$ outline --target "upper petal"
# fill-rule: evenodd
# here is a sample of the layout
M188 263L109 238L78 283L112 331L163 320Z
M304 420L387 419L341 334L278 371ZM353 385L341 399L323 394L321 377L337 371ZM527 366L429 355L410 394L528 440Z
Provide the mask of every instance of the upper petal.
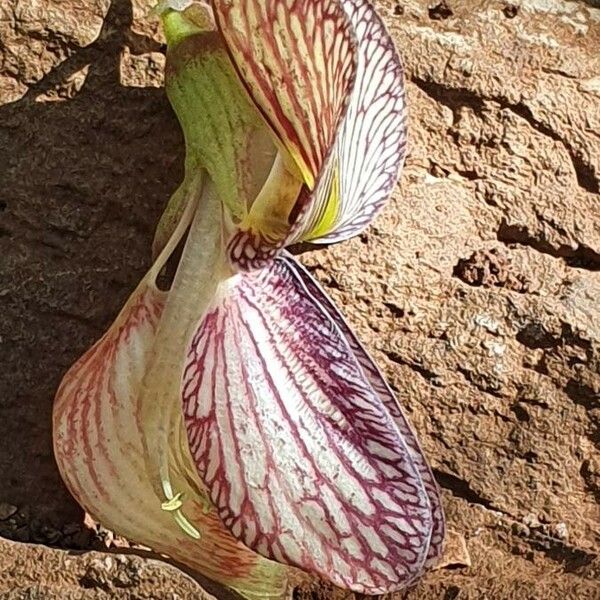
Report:
M214 302L191 340L183 376L182 397L190 448L199 472L224 523L233 535L264 556L314 572L340 586L367 593L383 593L402 588L421 572L428 551L433 523L432 509L415 455L424 461L417 446L408 444L381 397L378 388L372 384L343 331L286 260L278 259L262 272L237 275L221 287Z
M200 165L208 169L233 217L235 226L228 244L231 261L241 269L259 268L290 243L301 240L332 242L352 236L368 225L392 190L405 155L406 141L406 116L402 66L391 39L368 0L282 0L252 1L213 0L214 16L238 76L230 77L231 63L225 59L215 37L189 35L168 58L167 89L186 133L188 170ZM259 111L279 142L280 158L273 162L261 121L248 105ZM235 87L241 80L249 97Z
M291 156L308 187L312 190L330 150L346 109L356 70L354 36L346 14L338 0L212 0L216 19L235 66L247 90L284 147Z
M403 68L394 44L381 19L368 0L342 0L341 4L346 12L357 40L357 66L355 83L347 111L335 141L331 156L320 178L312 198L307 202L294 235L295 240L306 239L315 242L336 242L356 235L371 222L389 196L395 184L406 153L406 109Z

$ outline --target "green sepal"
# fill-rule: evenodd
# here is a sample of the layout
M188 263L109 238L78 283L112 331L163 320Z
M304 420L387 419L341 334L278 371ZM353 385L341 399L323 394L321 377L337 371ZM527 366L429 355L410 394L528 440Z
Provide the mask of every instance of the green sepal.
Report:
M219 196L227 208L234 222L242 221L268 175L276 150L270 133L239 80L218 31L203 31L187 17L189 8L183 13L170 11L162 15L168 42L166 77L166 91L184 133L186 148L186 179L199 168L204 168L215 185ZM173 213L179 210L174 206Z

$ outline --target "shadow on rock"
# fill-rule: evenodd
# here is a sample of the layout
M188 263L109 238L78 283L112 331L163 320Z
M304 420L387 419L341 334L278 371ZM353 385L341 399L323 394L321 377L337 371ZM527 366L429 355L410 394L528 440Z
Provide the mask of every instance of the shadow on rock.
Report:
M154 88L134 88L121 86L119 72L120 58L124 46L133 54L161 50L154 41L131 33L132 12L129 0L113 0L98 39L87 48L76 48L69 58L31 88L20 101L0 107L0 362L0 513L0 535L14 539L72 546L83 516L64 486L55 465L52 448L51 413L54 393L65 371L107 328L149 264L152 232L163 205L181 177L182 147L181 133L162 90ZM86 77L82 87L72 98L55 101L39 101L78 73Z

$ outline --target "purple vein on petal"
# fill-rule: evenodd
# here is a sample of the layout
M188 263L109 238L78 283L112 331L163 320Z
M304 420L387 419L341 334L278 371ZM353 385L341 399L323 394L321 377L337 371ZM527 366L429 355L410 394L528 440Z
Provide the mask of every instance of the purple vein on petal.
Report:
M352 345L337 322L314 296L289 260L277 260L262 272L237 275L224 286L190 343L184 375L182 400L191 449L200 475L210 491L222 519L233 535L264 556L320 574L338 585L365 592L380 593L400 589L421 572L429 544L433 519L429 494L414 456L416 450L404 441L401 430L365 373ZM212 363L205 361L207 347L217 347ZM191 379L199 384L186 385Z

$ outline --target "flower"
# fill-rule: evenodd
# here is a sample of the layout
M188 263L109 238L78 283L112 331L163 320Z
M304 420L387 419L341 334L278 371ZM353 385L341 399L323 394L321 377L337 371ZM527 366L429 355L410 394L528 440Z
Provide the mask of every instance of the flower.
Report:
M164 0L159 7L168 42L166 90L184 131L186 147L185 178L164 212L155 237L156 260L107 333L65 374L54 407L55 455L64 480L83 507L107 527L190 566L250 598L284 595L290 575L304 572L324 578L341 587L372 594L394 591L412 583L439 556L445 528L438 489L413 431L381 373L319 285L284 249L294 242L331 243L351 237L366 227L391 193L405 154L405 103L402 67L384 24L367 0L213 0L210 5L192 0ZM184 246L170 290L158 290L156 279L179 243Z

